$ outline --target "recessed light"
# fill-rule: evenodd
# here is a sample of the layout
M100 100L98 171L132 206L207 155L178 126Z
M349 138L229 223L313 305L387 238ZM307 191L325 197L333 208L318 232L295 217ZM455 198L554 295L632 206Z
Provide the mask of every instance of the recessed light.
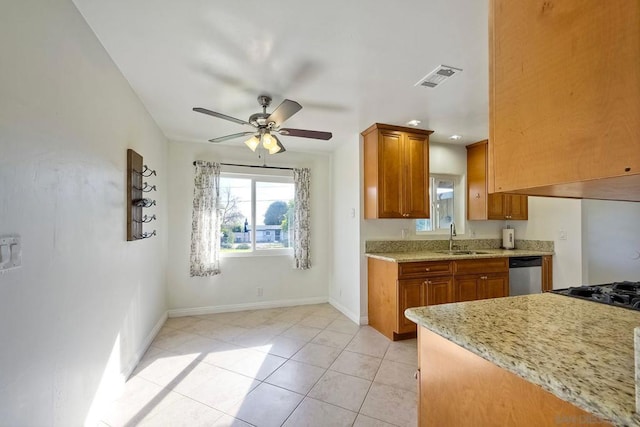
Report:
M462 135L458 135L457 134L450 136L449 139L452 140L456 141L462 139Z
M413 119L415 120L411 120L406 123L407 125L416 127L417 126L422 122L419 120Z

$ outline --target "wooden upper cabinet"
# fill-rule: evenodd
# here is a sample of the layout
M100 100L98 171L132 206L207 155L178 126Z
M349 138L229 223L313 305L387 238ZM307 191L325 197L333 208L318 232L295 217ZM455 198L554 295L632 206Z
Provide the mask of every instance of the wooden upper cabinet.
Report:
M467 220L528 220L528 196L497 193L488 195L487 181L488 171L488 141L484 140L467 146Z
M376 123L363 132L364 142L364 182L365 218L429 218L429 148L428 141L431 131Z
M548 196L640 201L640 1L611 0L604 3L598 0L571 1L505 0L490 0L490 94L489 191Z

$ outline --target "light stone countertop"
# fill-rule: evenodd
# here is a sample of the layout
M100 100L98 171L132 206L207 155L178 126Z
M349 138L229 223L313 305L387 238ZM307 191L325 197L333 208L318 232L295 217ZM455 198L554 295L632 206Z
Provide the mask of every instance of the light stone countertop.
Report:
M634 329L640 325L640 312L550 293L501 298L406 309L405 317L493 363L549 391L558 397L617 425L640 425L640 416L635 412Z
M393 252L371 253L365 253L367 257L398 263L424 261L452 260L463 259L474 259L504 257L533 256L553 255L553 252L546 251L524 250L516 249L512 250L498 249L476 249L482 253L457 255L441 253L435 250L404 252ZM475 249L468 249L472 251Z

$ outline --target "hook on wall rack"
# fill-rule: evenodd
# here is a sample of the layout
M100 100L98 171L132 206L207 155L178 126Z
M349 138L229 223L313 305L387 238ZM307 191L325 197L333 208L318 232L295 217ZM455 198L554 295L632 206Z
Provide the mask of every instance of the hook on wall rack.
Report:
M142 182L143 178L157 175L155 170L151 170L147 165L143 165L143 157L132 149L127 149L127 241L139 240L149 238L157 235L155 229L151 233L143 231L143 224L148 223L157 219L155 214L150 216L142 214L143 208L148 208L156 205L156 201L145 197L144 194L152 191L156 191L156 185L150 185L146 182Z
M139 236L135 236L134 240L140 240L149 238L153 237L157 235L156 230L151 231L153 232L144 232L140 235Z
M139 190L143 192L147 192L156 191L156 185L150 185L146 182L144 182L142 188L136 187L134 185L134 189Z
M151 215L152 216L144 215L141 220L133 220L139 223L149 223L157 219L155 214Z

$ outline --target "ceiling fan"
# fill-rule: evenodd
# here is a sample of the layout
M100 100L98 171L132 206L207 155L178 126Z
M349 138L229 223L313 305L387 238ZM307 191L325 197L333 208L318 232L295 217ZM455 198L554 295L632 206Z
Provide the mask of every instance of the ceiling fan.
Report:
M270 114L265 111L272 101L271 96L265 95L260 95L257 99L263 109L263 113L255 113L246 121L229 116L203 108L197 107L193 108L194 111L234 122L240 124L253 126L255 130L238 133L211 139L208 141L215 143L226 141L232 139L250 135L254 135L244 142L254 152L261 142L263 146L270 154L281 153L287 151L275 134L290 136L324 140L328 140L332 138L332 133L328 132L286 128L281 128L281 125L288 119L302 109L301 105L294 101L286 99Z

